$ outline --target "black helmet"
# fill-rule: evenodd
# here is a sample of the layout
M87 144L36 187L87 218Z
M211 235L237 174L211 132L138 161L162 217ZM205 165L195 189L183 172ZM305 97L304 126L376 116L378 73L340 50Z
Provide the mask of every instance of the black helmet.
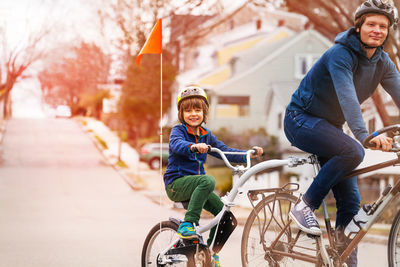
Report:
M396 8L390 4L381 0L368 0L364 2L357 8L357 9L354 15L356 20L362 16L363 15L369 13L376 13L384 15L388 18L390 22L390 26L393 26L396 30L398 19L398 13Z

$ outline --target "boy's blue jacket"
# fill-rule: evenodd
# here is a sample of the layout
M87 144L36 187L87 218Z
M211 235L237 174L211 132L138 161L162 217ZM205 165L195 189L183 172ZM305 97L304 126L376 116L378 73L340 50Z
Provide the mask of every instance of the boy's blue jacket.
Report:
M190 151L190 145L198 143L205 143L213 147L218 148L223 151L233 151L244 152L243 150L233 149L229 147L219 140L208 130L202 127L200 129L201 135L196 137L184 123L173 127L171 131L169 145L169 152L168 165L164 177L164 182L166 186L176 179L184 176L193 175L205 175L204 165L207 157L207 153L194 153ZM245 155L227 155L228 160L234 162L245 162ZM219 154L210 153L215 157L220 158Z
M346 120L351 130L357 139L362 143L368 134L363 121L360 104L373 94L379 83L391 95L397 106L400 106L400 76L394 64L390 59L387 53L383 51L382 47L377 48L375 54L369 59L360 44L354 27L338 35L335 39L335 44L323 54L321 58L317 61L301 82L298 89L294 93L288 108L290 110L297 110L305 112L317 117L323 118L340 129Z

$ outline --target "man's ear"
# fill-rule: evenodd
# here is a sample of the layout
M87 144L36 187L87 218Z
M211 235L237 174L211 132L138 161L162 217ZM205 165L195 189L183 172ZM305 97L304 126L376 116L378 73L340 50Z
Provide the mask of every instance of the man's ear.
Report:
M357 27L356 30L357 34L358 33L360 32L360 28Z

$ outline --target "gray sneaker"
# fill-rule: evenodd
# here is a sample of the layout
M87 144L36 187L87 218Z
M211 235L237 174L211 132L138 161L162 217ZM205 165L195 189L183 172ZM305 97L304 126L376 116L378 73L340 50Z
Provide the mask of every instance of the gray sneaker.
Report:
M305 206L303 209L297 210L295 205L295 207L290 211L289 215L292 220L297 224L300 229L306 233L319 236L323 233L322 232L320 228L316 217L314 213L309 206Z

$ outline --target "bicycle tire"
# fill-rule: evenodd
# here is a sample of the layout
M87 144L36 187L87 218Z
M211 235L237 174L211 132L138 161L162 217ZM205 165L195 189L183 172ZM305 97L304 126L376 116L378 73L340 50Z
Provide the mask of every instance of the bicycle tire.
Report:
M390 267L399 267L400 265L400 210L399 210L393 221L390 231L388 242L388 262Z
M142 267L168 266L172 266L177 267L179 266L186 267L205 266L210 267L211 257L209 249L201 249L188 258L183 255L172 255L169 257L185 257L186 261L172 264L164 265L158 264L158 256L160 251L164 249L176 239L177 235L178 225L171 221L162 221L154 226L149 232L145 240L143 245L141 258L142 263ZM163 240L157 240L163 238Z
M241 246L241 251L242 267L271 266L275 267L280 266L320 266L319 253L319 249L315 239L308 237L304 232L300 232L294 222L291 222L278 240L277 238L289 221L289 212L299 198L287 193L277 193L266 196L258 203L250 214L245 224L242 237ZM312 258L315 262L314 263L300 260L290 256L279 254L282 253L294 253ZM275 246L271 247L274 242Z

